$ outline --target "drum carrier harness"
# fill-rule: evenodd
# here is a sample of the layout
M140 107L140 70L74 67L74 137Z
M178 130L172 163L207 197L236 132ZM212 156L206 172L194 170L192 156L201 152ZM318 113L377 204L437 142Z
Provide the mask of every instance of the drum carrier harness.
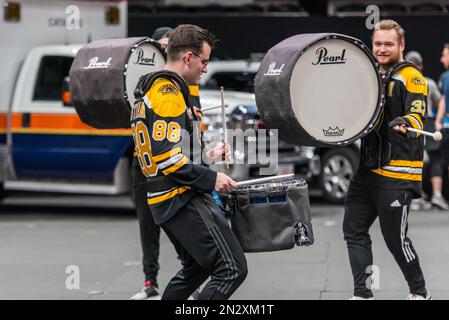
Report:
M391 145L387 138L389 129L388 126L382 126L384 117L385 110L382 108L381 114L376 123L373 130L367 135L361 139L361 162L365 168L380 168L388 163L391 159ZM382 77L383 85L383 99L385 100L386 97L388 86L392 77L403 68L410 66L419 70L417 66L411 62L407 61L402 61L397 63ZM384 100L383 107L385 109L385 102ZM385 145L384 142L388 142Z

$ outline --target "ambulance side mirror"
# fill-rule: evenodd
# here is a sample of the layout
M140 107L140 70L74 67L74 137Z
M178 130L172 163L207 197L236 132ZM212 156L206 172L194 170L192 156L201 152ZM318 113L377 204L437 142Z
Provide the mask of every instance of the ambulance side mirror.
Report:
M71 91L70 93L69 77L67 75L63 80L62 84L61 95L61 99L65 107L73 107Z

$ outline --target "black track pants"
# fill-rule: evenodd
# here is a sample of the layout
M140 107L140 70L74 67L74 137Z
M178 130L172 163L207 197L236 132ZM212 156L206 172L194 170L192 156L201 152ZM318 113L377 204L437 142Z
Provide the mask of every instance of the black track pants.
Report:
M379 217L381 231L388 248L393 255L401 270L410 288L410 293L426 296L425 281L420 266L417 254L413 247L411 240L407 236L409 207L411 200L411 192L407 190L392 190L373 188L363 184L351 182L345 205L345 213L343 225L343 230L349 253L349 258L354 280L354 296L371 297L373 293L367 285L369 266L373 265L373 260L370 236L368 232L375 219Z
M181 256L182 268L171 280L165 289L162 299L176 300L181 299L186 299L210 276L210 281L206 284L199 297L200 300L221 300L228 299L244 280L247 274L247 266L246 259L240 245L231 230L226 220L211 195L202 194L196 196L172 218L161 225L169 238Z

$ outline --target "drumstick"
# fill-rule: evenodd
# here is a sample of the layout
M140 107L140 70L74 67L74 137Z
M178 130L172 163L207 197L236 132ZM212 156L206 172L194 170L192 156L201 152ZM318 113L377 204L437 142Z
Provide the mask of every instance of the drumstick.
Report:
M211 107L207 108L202 108L201 111L204 112L211 110L218 109L218 108L222 108L221 104L220 106ZM228 106L228 104L225 104L225 108L229 107Z
M225 146L227 142L227 138L226 121L225 107L224 98L224 90L223 86L220 87L221 97L221 104L223 131L223 142ZM224 166L226 170L229 170L229 164L228 164L226 156L225 157L224 162Z
M276 180L293 177L295 175L292 173L290 174L281 175L275 176L262 178L254 179L250 180L240 181L235 184L238 186L242 186L254 184L259 183L267 182L271 181Z
M441 132L436 131L432 133L433 132L429 132L421 130L408 127L406 127L407 130L413 132L428 136L432 137L435 141L439 141L442 139L442 135Z

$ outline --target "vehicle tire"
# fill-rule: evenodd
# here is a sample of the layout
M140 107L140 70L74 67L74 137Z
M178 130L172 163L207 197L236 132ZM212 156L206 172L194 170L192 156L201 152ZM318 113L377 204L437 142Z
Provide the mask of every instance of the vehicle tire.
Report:
M343 203L346 197L349 187L350 180L357 169L359 161L359 155L353 148L337 148L335 149L330 149L323 155L321 165L321 170L318 181L319 187L322 192L324 198L328 201L334 203Z

